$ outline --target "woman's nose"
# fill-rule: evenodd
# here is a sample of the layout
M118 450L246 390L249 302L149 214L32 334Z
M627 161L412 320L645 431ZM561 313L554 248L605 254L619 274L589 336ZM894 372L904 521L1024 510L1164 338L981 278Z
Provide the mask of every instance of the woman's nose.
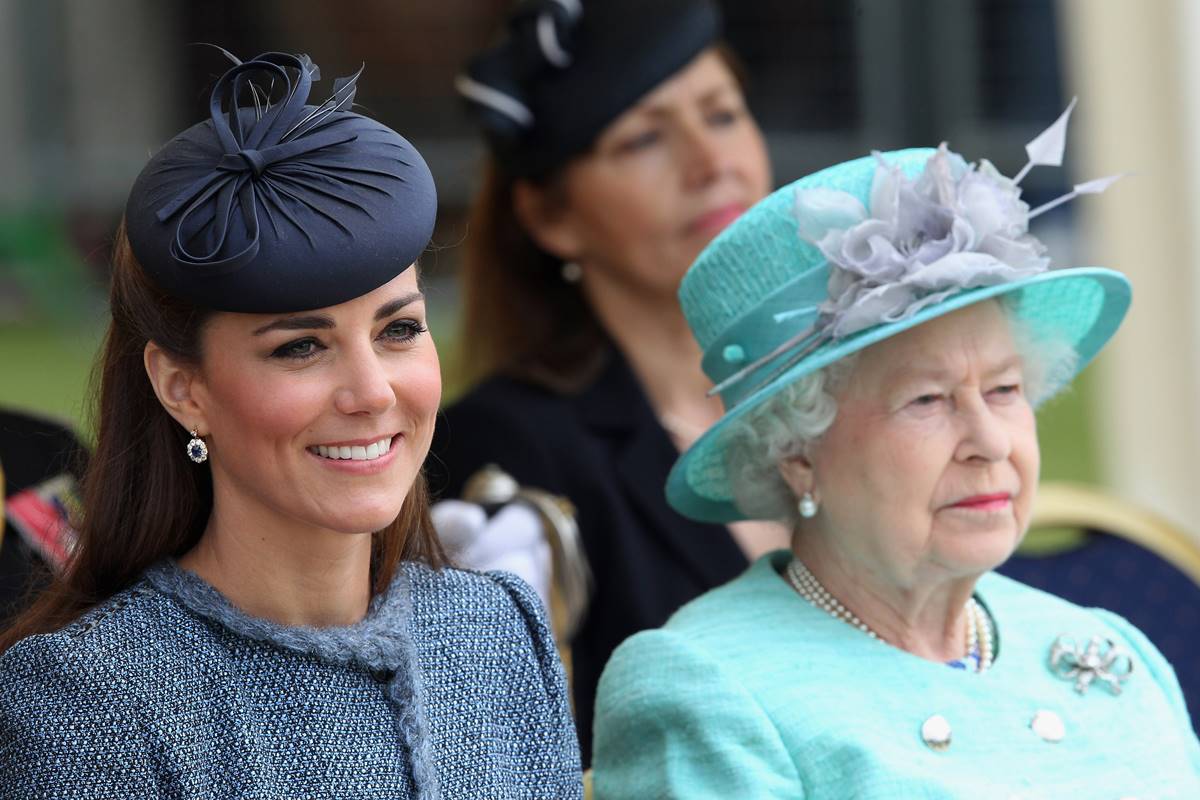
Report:
M379 356L372 348L365 348L364 352L344 353L339 372L339 382L335 394L335 408L343 414L378 414L391 408L396 402L395 393L391 383L389 374Z
M685 181L689 188L697 188L708 184L720 174L725 156L719 138L700 121L694 121L684 127L684 168Z
M980 460L990 463L1007 459L1012 450L1012 439L1008 428L1003 419L999 417L981 396L967 403L960 404L959 413L963 422L963 435L956 454L961 461Z

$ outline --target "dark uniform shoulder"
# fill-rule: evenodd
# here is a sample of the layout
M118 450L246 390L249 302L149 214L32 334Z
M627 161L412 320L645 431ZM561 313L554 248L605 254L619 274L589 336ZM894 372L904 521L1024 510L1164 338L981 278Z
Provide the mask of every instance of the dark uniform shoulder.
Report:
M79 479L86 466L86 449L72 431L64 424L24 412L0 409L0 477L5 492L0 507L7 535L0 537L0 618L11 616L18 608L18 603L35 584L41 572L39 565L59 568L76 540L74 523L79 507Z
M517 378L498 376L486 381L444 410L439 419L426 468L430 489L437 498L455 498L461 496L464 485L477 471L490 464L497 465L524 485L560 492L561 471L558 466L564 440L577 425L570 399L541 386Z
M570 396L553 390L544 385L520 377L505 375L496 375L485 380L458 398L446 408L446 415L461 416L471 414L498 414L525 417L530 407L541 409L566 406L570 403Z
M6 495L12 495L61 472L81 473L86 452L80 440L68 426L58 421L28 413L0 408L0 465L4 469Z

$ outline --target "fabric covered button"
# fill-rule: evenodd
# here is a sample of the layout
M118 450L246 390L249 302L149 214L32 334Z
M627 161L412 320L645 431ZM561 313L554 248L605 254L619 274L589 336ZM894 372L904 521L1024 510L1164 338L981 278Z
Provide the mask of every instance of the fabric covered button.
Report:
M938 752L945 751L950 746L952 730L949 723L943 716L935 714L924 721L921 727L921 736L925 744L931 749Z
M734 364L740 364L745 360L746 356L744 350L740 345L734 344L730 344L725 347L722 352L722 357L727 363Z
M1043 709L1036 712L1030 722L1030 727L1034 733L1046 742L1057 743L1065 737L1065 726L1060 716L1055 712Z

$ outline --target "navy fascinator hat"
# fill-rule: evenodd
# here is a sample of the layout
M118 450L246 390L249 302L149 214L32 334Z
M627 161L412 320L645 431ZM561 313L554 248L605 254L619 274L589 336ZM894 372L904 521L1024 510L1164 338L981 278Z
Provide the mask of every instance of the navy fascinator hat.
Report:
M513 177L540 178L589 148L602 129L668 77L672 76L721 36L721 16L714 0L521 0L508 20L506 35L494 46L474 59L455 83L477 117L498 164Z
M436 191L427 165L411 143L379 122L350 111L360 70L355 75L334 81L332 95L318 106L307 104L312 83L320 78L319 68L305 55L267 53L233 66L215 84L210 101L210 118L183 131L155 154L134 183L126 208L126 230L134 254L149 277L169 294L205 308L232 312L279 313L309 310L345 302L380 287L408 268L429 243L436 214Z

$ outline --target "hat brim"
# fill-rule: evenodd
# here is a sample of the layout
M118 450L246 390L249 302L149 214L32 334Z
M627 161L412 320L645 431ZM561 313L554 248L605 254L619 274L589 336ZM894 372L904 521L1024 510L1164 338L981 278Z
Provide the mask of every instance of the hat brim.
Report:
M733 426L784 388L804 376L878 342L923 323L988 299L1016 294L1014 310L1017 317L1032 324L1036 331L1051 332L1073 344L1078 356L1075 375L1087 365L1117 330L1131 303L1131 286L1123 274L1103 268L1090 267L1054 270L1021 281L963 291L904 320L876 326L825 345L770 382L755 391L727 413L680 457L669 474L666 489L668 503L684 516L704 522L727 523L749 518L733 501L725 454Z

